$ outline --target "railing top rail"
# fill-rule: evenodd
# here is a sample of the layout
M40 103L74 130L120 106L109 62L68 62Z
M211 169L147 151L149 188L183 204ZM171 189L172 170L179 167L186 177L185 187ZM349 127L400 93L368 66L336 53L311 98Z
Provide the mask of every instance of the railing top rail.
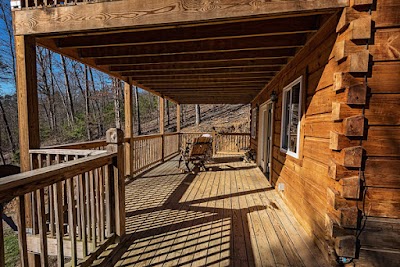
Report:
M198 135L203 134L208 134L212 132L182 132L179 134L200 134Z
M132 137L134 141L135 140L143 140L157 138L162 137L162 134L151 134L153 135L148 135L134 136Z
M32 154L51 154L51 155L55 154L68 155L87 156L91 156L96 155L103 154L107 152L106 150L88 150L70 149L31 149L28 151Z
M179 135L179 132L168 132L163 134L165 135L163 136L168 136Z
M106 140L95 140L97 141L93 141L74 143L68 144L58 145L43 147L43 149L87 149L96 148L104 146L108 145L107 144Z
M225 135L240 136L250 136L250 133L231 133L219 132L216 134L221 135Z
M26 194L64 180L109 164L113 163L113 158L117 156L117 153L113 152L108 152L106 153L76 160L62 163L18 174L5 177L0 180L0 203L7 201L15 197Z
M246 136L250 136L250 133L237 133L221 132L215 132L216 134L221 135L235 135L242 136L240 135ZM213 132L182 132L179 134L210 134Z

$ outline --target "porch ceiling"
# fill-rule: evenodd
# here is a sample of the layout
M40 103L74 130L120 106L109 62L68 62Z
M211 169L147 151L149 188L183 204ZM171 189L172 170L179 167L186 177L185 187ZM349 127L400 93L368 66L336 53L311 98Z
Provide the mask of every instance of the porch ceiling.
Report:
M287 15L283 17L260 17L236 19L197 24L184 24L165 27L154 27L143 29L133 29L98 31L48 35L37 38L38 44L56 51L145 89L182 104L207 103L249 103L306 43L335 11L330 9L311 13Z

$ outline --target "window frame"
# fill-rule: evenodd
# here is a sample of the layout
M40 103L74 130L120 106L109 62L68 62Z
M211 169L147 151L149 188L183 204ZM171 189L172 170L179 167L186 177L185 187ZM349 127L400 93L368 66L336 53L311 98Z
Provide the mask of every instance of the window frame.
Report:
M281 130L280 147L280 151L297 159L299 159L300 151L300 142L301 124L301 120L303 113L303 76L301 76L283 88L282 93L282 105ZM283 148L284 139L287 135L287 128L284 122L290 120L292 115L293 111L292 109L289 113L289 118L286 118L286 103L287 105L286 97L286 93L291 90L293 90L293 87L298 84L300 85L299 98L298 117L299 117L297 129L297 142L296 146L297 150L296 152L290 151L290 139L288 139L287 149ZM289 97L292 98L292 93Z

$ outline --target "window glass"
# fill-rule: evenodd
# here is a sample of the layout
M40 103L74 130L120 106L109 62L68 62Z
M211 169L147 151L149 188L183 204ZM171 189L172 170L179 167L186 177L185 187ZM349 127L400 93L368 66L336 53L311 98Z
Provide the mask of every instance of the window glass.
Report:
M299 131L301 115L301 77L284 89L283 96L282 124L281 148L283 151L296 157L298 156L298 151Z
M299 83L294 86L293 87L291 91L292 93L292 97L290 107L290 139L289 146L288 150L297 153L298 128L299 120L299 111L300 89L300 85Z

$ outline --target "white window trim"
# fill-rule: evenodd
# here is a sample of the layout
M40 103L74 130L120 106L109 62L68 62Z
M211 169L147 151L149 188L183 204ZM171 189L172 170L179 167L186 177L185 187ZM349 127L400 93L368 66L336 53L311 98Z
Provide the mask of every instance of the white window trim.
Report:
M303 91L303 76L301 76L295 80L285 87L284 88L282 92L282 107L281 128L280 149L281 152L286 153L286 154L298 159L299 158L300 144L300 133L302 113ZM293 152L283 148L283 136L284 130L285 124L284 126L285 111L286 101L285 92L289 91L295 85L299 83L300 84L299 107L299 119L297 133L297 152L295 153Z

